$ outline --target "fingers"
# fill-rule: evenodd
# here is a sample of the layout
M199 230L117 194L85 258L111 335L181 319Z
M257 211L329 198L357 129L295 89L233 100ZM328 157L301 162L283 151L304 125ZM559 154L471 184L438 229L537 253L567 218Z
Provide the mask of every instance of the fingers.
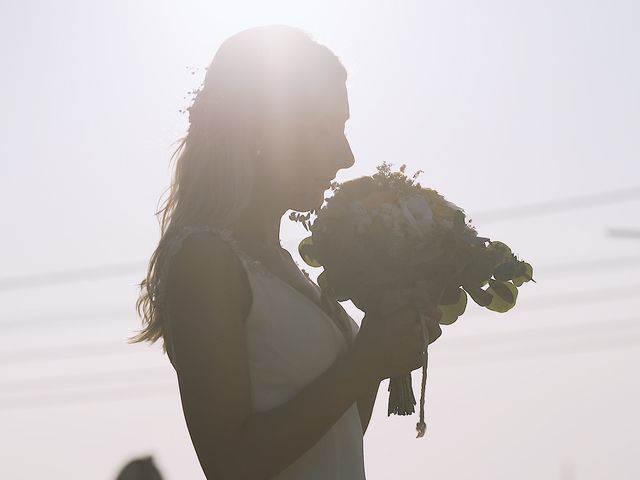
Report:
M418 323L417 321L420 337L422 338L423 342L422 341L423 348L429 343L430 333L428 329L427 322L426 318L422 315L418 314Z
M424 313L420 316L425 329L428 333L428 344L432 343L440 337L442 333L442 330L439 322L441 315L439 312L435 315L431 313Z
M422 367L425 361L426 349L422 349L418 355L415 365L415 366L414 370Z
M380 293L377 299L378 303L378 313L382 316L386 316L402 308L409 307L411 305L404 290L395 289L391 289Z
M438 322L440 321L442 317L442 313L438 307L430 304L426 307L426 311L429 317L433 319L434 321Z

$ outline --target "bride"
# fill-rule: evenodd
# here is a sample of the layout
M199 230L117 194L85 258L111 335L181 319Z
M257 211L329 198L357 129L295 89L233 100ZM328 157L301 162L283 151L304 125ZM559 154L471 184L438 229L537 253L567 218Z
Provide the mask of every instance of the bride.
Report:
M189 128L174 155L177 160L168 198L161 209L161 239L151 258L136 306L144 327L130 342L163 340L163 348L176 372L185 420L201 467L208 479L365 480L363 440L381 380L422 367L426 345L441 336L435 308L427 320L428 339L423 338L419 315L391 291L366 313L360 328L336 301L328 301L279 242L280 220L288 210L307 212L320 207L329 184L339 170L353 166L354 158L343 129L349 117L345 70L337 56L299 29L280 25L255 27L230 36L218 49L189 111Z

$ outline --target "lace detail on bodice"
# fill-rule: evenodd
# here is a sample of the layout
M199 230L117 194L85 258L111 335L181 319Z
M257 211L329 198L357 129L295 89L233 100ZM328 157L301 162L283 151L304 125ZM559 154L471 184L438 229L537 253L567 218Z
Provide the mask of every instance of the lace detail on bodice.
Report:
M231 230L226 228L218 227L207 225L197 225L195 226L186 226L171 240L167 248L168 258L174 255L181 249L184 242L191 234L203 232L211 233L217 235L227 242L238 256L242 258L250 269L255 272L258 272L267 276L273 277L272 273L264 267L263 263L249 256L238 244ZM165 262L165 268L168 268L168 262Z

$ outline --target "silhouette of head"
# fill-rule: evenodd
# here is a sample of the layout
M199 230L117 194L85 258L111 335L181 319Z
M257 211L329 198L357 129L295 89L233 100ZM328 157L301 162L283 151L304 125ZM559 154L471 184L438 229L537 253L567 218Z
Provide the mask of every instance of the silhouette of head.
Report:
M152 456L148 456L137 459L131 461L125 465L117 476L116 480L162 480L162 476L155 465Z
M233 35L222 43L209 67L203 84L189 110L190 125L186 141L188 147L193 146L203 158L181 166L185 187L200 182L202 189L219 187L220 176L225 177L226 186L236 188L226 198L241 194L254 205L270 205L283 210L308 211L321 205L328 181L334 178L338 170L353 165L354 158L344 131L349 112L346 84L347 73L337 57L326 47L315 42L307 33L289 26L271 25L252 28ZM243 189L239 186L251 179L255 180ZM218 191L219 201L224 202L222 191ZM234 178L240 175L244 177L240 182Z

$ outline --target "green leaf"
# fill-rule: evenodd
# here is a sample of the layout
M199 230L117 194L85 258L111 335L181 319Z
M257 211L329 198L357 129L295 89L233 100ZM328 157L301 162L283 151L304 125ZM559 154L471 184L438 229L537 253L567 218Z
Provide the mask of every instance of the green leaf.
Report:
M489 285L493 292L498 296L506 302L511 303L515 303L516 294L507 286L507 282L502 282L495 280L489 280Z
M308 265L316 268L323 266L313 257L314 253L312 237L310 236L303 239L298 246L298 250L301 257Z
M490 282L490 286L487 291L493 295L493 300L486 307L487 309L498 312L503 313L509 310L515 306L518 293L517 287L510 282L502 282L491 280Z
M466 226L465 220L466 216L463 212L459 210L455 210L454 214L453 225L453 230L457 232L463 232Z
M452 285L445 288L442 295L441 299L439 303L441 305L453 305L457 304L460 298L461 292L460 288L456 285Z
M465 291L459 288L458 289L458 298L455 304L441 304L437 306L442 315L439 323L443 325L449 325L453 323L465 312L468 301L467 295Z
M533 280L533 268L529 263L523 262L524 266L524 272L512 280L513 284L517 287L519 287L524 283Z
M328 282L326 272L323 271L318 275L317 280L318 285L323 291L328 292L331 290Z
M513 262L506 262L497 266L493 272L493 276L496 280L501 281L509 281L513 279L516 275L516 264Z
M486 291L479 287L473 287L463 286L466 291L478 305L485 307L489 305L493 300L493 294L487 290Z
M495 254L497 258L502 258L505 260L512 258L512 253L511 249L507 245L502 242L498 241L491 241L487 247L490 253Z

